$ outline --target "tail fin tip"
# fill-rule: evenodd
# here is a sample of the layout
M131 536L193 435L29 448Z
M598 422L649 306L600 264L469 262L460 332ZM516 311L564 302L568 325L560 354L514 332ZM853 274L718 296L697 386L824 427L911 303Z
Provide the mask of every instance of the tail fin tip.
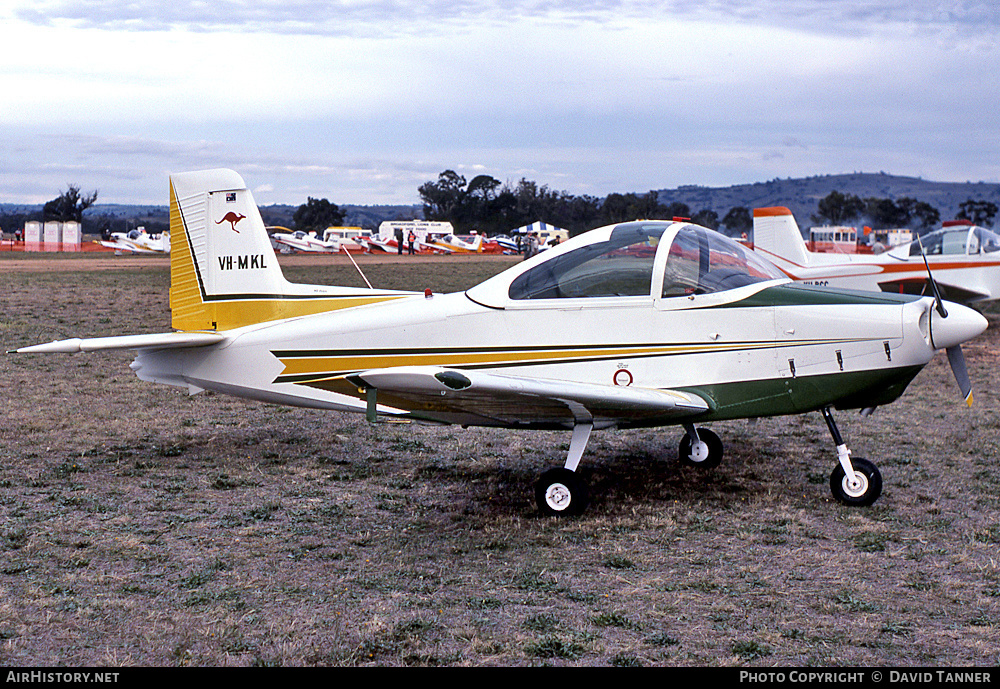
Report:
M779 206L774 207L756 208L753 211L753 218L762 217L792 216L793 214L787 207Z

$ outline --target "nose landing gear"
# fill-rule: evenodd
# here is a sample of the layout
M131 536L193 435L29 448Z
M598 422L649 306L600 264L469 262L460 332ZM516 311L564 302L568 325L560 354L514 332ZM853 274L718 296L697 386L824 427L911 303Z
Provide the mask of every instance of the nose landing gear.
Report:
M830 485L833 496L844 505L853 506L870 506L880 497L882 489L882 477L877 467L871 462L862 458L851 459L851 453L844 442L829 408L822 408L822 413L837 447L839 463L834 469L830 478Z

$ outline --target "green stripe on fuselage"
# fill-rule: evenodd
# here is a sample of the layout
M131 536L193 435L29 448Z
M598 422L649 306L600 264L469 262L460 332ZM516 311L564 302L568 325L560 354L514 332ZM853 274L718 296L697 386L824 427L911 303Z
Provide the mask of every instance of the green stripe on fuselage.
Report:
M917 296L852 290L834 289L809 285L795 284L785 284L764 289L745 299L711 308L738 308L817 305L897 305L914 301L921 298Z

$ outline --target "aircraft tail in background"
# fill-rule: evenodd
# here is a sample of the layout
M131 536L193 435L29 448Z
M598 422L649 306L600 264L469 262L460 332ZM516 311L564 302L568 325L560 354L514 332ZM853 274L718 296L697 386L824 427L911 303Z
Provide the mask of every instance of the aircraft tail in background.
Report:
M809 265L811 259L799 228L790 210L784 207L755 208L753 214L753 242L754 250L760 251L781 268L783 263L791 263L800 268Z

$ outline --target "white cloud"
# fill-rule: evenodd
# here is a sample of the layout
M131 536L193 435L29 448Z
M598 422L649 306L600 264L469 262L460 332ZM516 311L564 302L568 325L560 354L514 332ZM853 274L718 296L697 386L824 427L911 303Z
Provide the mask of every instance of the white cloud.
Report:
M1000 23L1000 7L980 0L858 0L849 3L824 0L760 0L750 3L721 0L590 0L506 0L502 2L480 0L256 0L252 4L236 0L132 0L126 4L116 0L90 0L84 3L68 0L14 0L8 14L17 21L49 27L100 28L124 31L266 32L271 33L384 36L411 33L452 33L461 28L522 24L525 20L556 19L575 26L587 22L601 24L621 18L655 22L665 17L760 26L783 26L816 33L855 33L890 24L903 24L932 31L951 25L988 32Z
M999 59L1000 9L979 2L830 2L819 0L763 0L757 3L621 0L522 0L504 4L473 0L440 0L210 2L19 0L0 10L0 90L13 96L0 101L0 141L6 154L0 193L23 196L32 184L63 185L63 173L92 174L109 193L163 197L167 171L221 165L236 167L275 202L305 192L346 202L416 201L416 187L446 168L481 169L502 179L539 174L538 182L577 193L641 190L691 183L724 184L781 176L873 169L957 179L996 177L998 118L992 84Z

